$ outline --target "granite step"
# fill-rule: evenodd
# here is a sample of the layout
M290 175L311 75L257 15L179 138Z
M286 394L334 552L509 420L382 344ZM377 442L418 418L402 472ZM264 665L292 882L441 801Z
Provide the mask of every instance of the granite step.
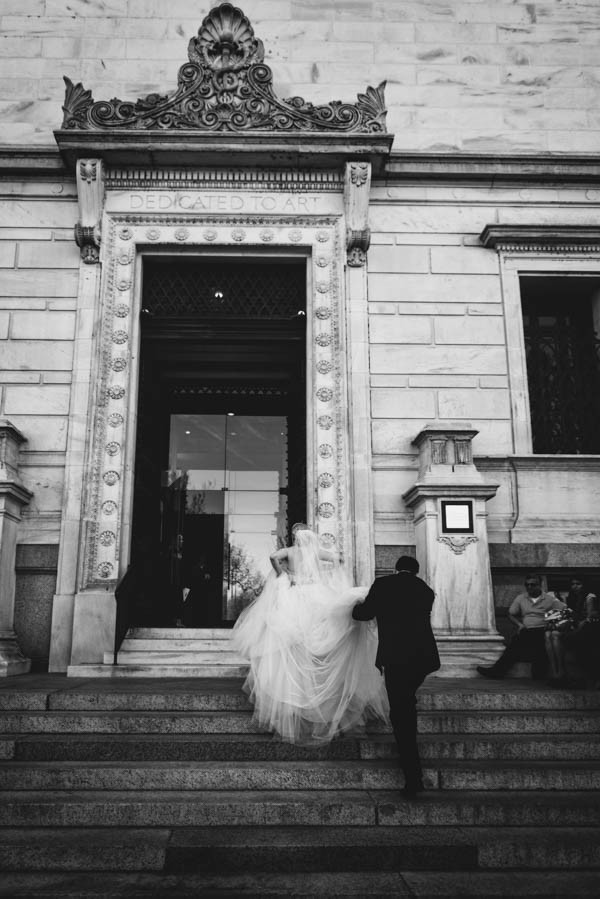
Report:
M34 896L46 899L116 899L134 897L189 899L198 897L293 896L297 899L311 899L316 896L334 899L356 899L362 897L384 897L436 899L491 899L495 897L518 899L594 899L600 894L600 871L557 872L503 872L471 871L459 872L451 871L351 872L213 874L103 873L90 877L89 873L56 873L6 874L0 886L0 896L4 899L30 899Z
M275 739L269 734L181 734L131 735L118 733L105 735L85 734L63 735L50 734L30 735L13 735L0 739L0 759L23 761L258 761L360 760L392 759L397 757L396 744L391 734L343 737L322 746L298 746ZM420 751L422 759L479 761L597 761L600 757L600 734L550 736L540 735L522 736L498 735L480 736L475 734L468 737L457 735L423 735L420 739Z
M557 826L600 827L600 792L538 791L532 802L532 793L525 791L428 791L414 801L407 802L397 790L344 790L222 791L89 791L5 792L0 810L0 826L13 827L107 827L122 826L125 821L129 827L234 826L328 825L347 826L425 826L552 827Z
M0 790L23 791L91 790L144 791L230 791L252 790L282 791L399 790L405 782L396 761L338 761L284 762L138 762L127 764L111 762L24 762L6 763L0 767ZM528 791L558 790L574 792L600 790L600 762L573 762L560 764L544 761L532 766L530 762L496 763L429 761L424 766L424 781L428 790L485 791L515 790Z
M69 677L114 679L149 678L186 678L199 680L219 678L235 680L246 676L248 669L247 663L243 665L226 662L220 663L216 660L199 664L188 662L181 664L130 664L112 665L112 656L105 664L95 663L76 665L69 665L68 670Z
M133 712L125 710L120 711L94 712L58 711L5 711L0 717L0 734L39 733L204 733L251 733L262 732L253 724L251 711L202 712L179 711ZM567 711L540 711L536 712L454 711L425 711L419 715L419 731L423 734L498 734L502 733L523 734L600 734L600 714L577 714ZM386 733L390 728L385 724L373 724L368 731L375 733Z
M523 868L570 869L600 869L600 828L513 828L419 827L316 827L255 828L186 828L172 830L166 850L166 871L182 873L228 870L232 873L248 871L373 870L451 870Z
M204 647L196 650L188 649L178 651L174 650L160 649L143 651L137 650L120 650L117 657L118 666L134 666L138 668L146 665L175 667L180 665L209 666L234 666L243 667L248 665L246 660L232 651L220 650L214 650ZM110 665L113 661L113 653L104 653L104 663Z
M141 678L133 682L118 678L109 685L104 682L69 679L68 685L49 689L41 686L31 689L0 683L0 710L36 710L55 709L90 710L171 711L233 710L250 707L241 689L243 681L242 677L224 681L217 678L199 679L191 690L189 678L169 679L167 684ZM465 688L450 681L448 690L433 689L427 686L418 692L418 706L421 711L481 711L485 712L554 711L584 710L600 716L600 691L543 689L531 687L530 682L509 690L503 682L482 682L482 689Z
M3 828L0 832L0 871L163 871L174 874L215 873L338 871L462 870L523 868L552 870L600 869L600 830L596 828L515 828L409 827L277 827L252 828L240 827L155 829L149 828Z

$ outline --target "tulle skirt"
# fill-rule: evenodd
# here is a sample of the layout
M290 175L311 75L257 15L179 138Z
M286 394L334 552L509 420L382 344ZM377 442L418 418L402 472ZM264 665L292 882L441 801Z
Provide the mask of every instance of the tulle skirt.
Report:
M366 595L365 588L349 588L325 582L294 584L285 573L277 577L270 575L260 596L242 612L232 632L232 648L249 660L250 666L244 689L254 706L255 720L260 727L276 732L283 740L296 743L328 742L339 733L364 725L369 718L387 719L389 709L383 678L375 667L377 644L377 629L374 622L357 622L352 619L352 607Z

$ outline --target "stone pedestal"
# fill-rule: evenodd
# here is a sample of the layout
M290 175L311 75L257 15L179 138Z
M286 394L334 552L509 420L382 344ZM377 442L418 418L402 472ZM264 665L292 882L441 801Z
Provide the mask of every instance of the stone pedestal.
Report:
M8 420L0 420L0 677L28 673L32 662L21 653L14 629L15 578L15 561L18 525L21 519L22 508L29 503L32 495L21 483L18 469L19 447L26 439Z
M488 544L486 501L495 495L498 485L487 483L473 464L472 439L478 432L462 425L455 427L428 425L413 442L419 451L419 473L417 482L404 496L405 502L414 510L417 556L421 566L421 574L436 594L432 615L432 623L438 643L442 662L440 677L472 677L478 664L493 664L501 653L504 644L496 629Z

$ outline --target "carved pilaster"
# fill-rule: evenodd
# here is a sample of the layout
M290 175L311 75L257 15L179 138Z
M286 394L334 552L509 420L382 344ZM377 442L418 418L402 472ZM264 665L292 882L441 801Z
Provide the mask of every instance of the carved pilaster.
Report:
M348 266L359 267L366 265L366 255L370 242L370 229L368 224L369 199L371 176L371 164L367 162L348 162L346 166L344 192L344 200L346 220L346 245Z
M80 247L81 257L84 263L93 264L98 262L101 236L100 227L104 197L104 176L102 159L79 159L76 167L79 213L79 220L74 228L75 243Z

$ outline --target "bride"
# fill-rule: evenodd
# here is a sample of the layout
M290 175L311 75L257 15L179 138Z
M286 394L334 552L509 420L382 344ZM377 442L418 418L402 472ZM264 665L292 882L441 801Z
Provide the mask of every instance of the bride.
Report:
M232 648L250 660L249 672L243 687L254 705L256 722L263 728L274 731L288 742L310 743L330 741L336 734L364 724L369 716L387 720L388 705L383 679L375 667L377 632L373 622L359 622L352 619L352 607L365 597L366 588L352 588L336 554L320 548L316 534L304 524L295 524L292 530L293 546L275 552L270 557L273 568L260 595L241 614L233 629Z

